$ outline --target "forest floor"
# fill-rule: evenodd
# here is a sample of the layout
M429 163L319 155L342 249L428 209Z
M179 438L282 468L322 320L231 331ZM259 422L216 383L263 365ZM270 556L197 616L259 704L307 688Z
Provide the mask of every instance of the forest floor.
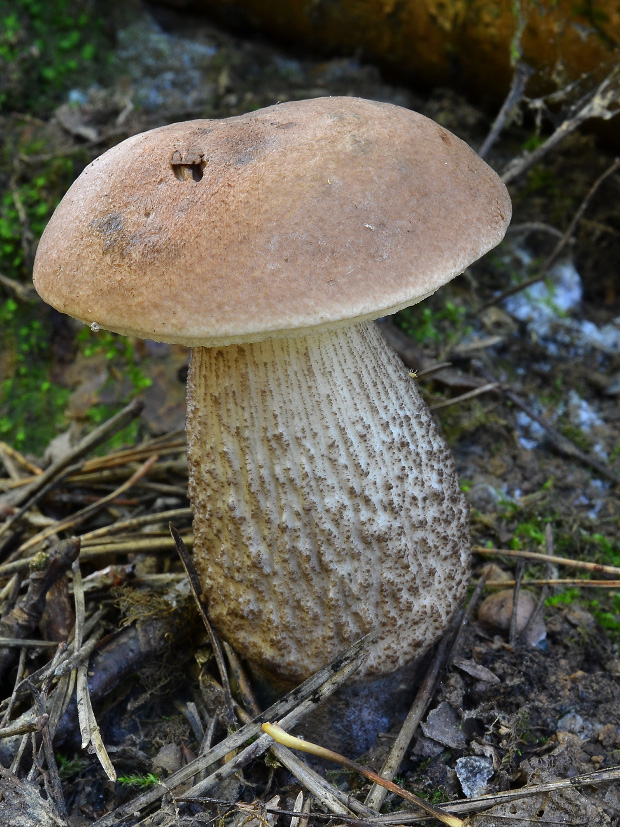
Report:
M447 88L422 93L385 81L377 69L352 58L299 57L264 40L238 37L193 18L129 2L121 15L103 21L100 35L113 57L88 86L68 71L35 113L32 101L20 109L19 72L10 78L0 125L6 147L1 161L0 254L1 327L0 476L1 679L0 764L0 822L21 827L88 824L197 825L215 821L242 826L299 824L299 818L334 823L380 823L362 806L370 784L347 769L328 768L329 795L320 804L316 777L304 784L280 756L243 762L239 748L255 740L258 730L242 728L219 756L208 751L226 736L225 695L167 523L172 520L189 546L192 542L183 433L187 349L93 333L41 304L28 282L37 239L62 192L91 159L127 136L174 120L234 115L281 101L323 95L357 95L403 105L427 114L477 148L483 143L494 117ZM620 173L592 129L579 129L529 167L523 162L579 104L570 92L537 123L524 99L486 158L499 173L509 173L514 221L503 244L426 302L382 323L386 336L412 370L453 451L472 515L473 601L453 643L437 657L438 679L419 688L430 662L421 665L404 709L418 697L419 719L398 769L398 784L476 825L620 824L620 355ZM403 709L396 714L360 762L379 771L402 726ZM413 823L420 812L391 792L383 809L385 823ZM206 768L228 756L230 779L204 782ZM511 619L514 602L531 621L524 631ZM94 704L79 720L72 695L76 684L81 705ZM106 753L119 779L105 777ZM484 573L493 585L473 590ZM66 651L49 643L71 639Z

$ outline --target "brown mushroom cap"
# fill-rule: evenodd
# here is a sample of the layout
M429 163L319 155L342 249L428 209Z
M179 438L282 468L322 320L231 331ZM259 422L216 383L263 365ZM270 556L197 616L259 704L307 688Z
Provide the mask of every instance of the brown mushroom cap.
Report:
M226 120L197 120L163 127L129 138L91 163L73 185L54 214L40 242L34 269L34 284L43 299L65 313L113 331L162 341L211 346L295 334L392 313L428 296L501 240L512 213L507 191L495 173L463 142L434 122L414 112L388 104L347 97L333 97L285 103Z

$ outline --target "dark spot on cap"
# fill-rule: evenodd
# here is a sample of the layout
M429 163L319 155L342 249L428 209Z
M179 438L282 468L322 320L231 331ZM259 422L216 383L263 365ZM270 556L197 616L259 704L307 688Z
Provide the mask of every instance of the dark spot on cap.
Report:
M90 227L104 238L104 245L103 250L106 252L116 246L118 242L124 239L124 235L125 221L121 213L110 213L101 218L91 222Z

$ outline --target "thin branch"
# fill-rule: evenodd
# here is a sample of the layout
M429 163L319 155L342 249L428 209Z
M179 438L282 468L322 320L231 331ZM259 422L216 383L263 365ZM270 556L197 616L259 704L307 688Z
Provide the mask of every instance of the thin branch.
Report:
M267 734L261 734L259 738L240 752L231 760L186 792L185 797L190 798L202 795L206 791L215 787L234 775L243 767L271 748L272 740ZM280 720L286 727L293 727L348 681L351 676L359 667L361 661L357 661L348 665L334 674L309 697L303 701ZM267 713L259 716L264 727L264 719Z
M107 557L111 555L142 554L166 554L176 549L176 545L171 537L147 537L141 536L118 542L103 543L86 547L80 551L80 558L81 562L96 560L100 557ZM0 565L0 578L28 569L36 559L36 554L28 557ZM191 548L193 544L193 534L183 536L183 541L186 547Z
M124 482L113 491L90 505L47 527L24 543L19 548L17 552L21 554L35 547L48 538L63 531L74 528L115 500L148 474L159 457L155 454L145 462Z
M485 158L508 122L516 105L523 96L527 83L534 72L534 68L520 61L516 63L508 94L487 136L480 148L478 153L481 158Z
M35 686L26 679L26 683L33 697L38 718L45 719L41 730L43 747L51 784L50 789L53 802L57 811L62 818L67 817L67 811L52 743L52 738L49 729L45 703L41 694Z
M39 622L44 609L47 593L52 586L68 569L79 554L79 542L76 538L60 541L48 556L43 570L31 572L29 588L25 596L0 622L0 634L9 638L29 638ZM15 650L11 648L0 649L0 677L12 665L15 655Z
M582 578L542 579L528 578L523 581L525 586L545 586L561 588L577 586L578 587L603 588L616 590L620 588L620 580L587 580ZM517 581L514 580L490 581L486 582L489 588L506 588L513 587Z
M379 773L382 778L392 781L398 772L408 748L427 709L436 685L437 678L444 663L448 649L448 635L444 635L434 654L430 665L426 672L409 712L401 728ZM387 788L375 782L366 799L366 805L374 811L379 812L388 792Z
M192 519L192 508L186 507L157 512L150 512L139 517L116 521L112 524L96 529L90 531L80 536L83 549L95 540L100 541L100 539L116 534L139 529L145 526L160 523L167 525L171 520L188 518ZM160 456L163 452L157 452Z
M485 811L490 807L544 793L552 793L560 790L586 786L591 786L620 781L620 767L616 766L565 779L524 786L518 789L486 794L472 799L454 801L444 805L444 809L460 814ZM409 814L402 812L376 817L375 821L382 825L392 825L417 823L421 821L420 816L413 813Z
M569 241L594 195L603 182L620 168L620 158L616 158L612 163L594 182L573 216L570 223L541 267L537 275L507 289L480 306L479 310L483 310L490 306L500 303L510 296L520 292L534 284L546 278L553 264Z
M509 639L510 645L514 647L517 637L518 604L523 577L525 569L524 563L520 562L517 566L516 574L513 589L513 597L511 617L510 622Z
M430 410L433 411L469 400L486 393L496 390L501 387L501 382L490 382L460 395L430 406Z
M409 745L413 739L418 726L433 696L442 669L451 663L463 632L470 620L482 592L486 577L481 577L464 611L455 616L437 649L410 710L380 772L381 777L392 780L398 771ZM376 783L371 789L366 800L366 805L376 811L380 810L387 794L386 788Z
M272 745L270 750L277 760L290 771L299 782L303 786L327 809L336 815L341 816L349 814L353 811L360 815L367 817L374 815L371 809L357 801L354 797L340 790L312 769L292 751L286 747L276 743ZM248 723L251 719L248 711L255 717L260 711L240 660L236 653L228 644L224 643L224 648L233 674L238 687L243 697L243 702L247 711L238 708L238 713L243 723Z
M620 112L618 85L620 77L620 68L614 68L592 93L587 96L584 101L580 102L580 108L569 114L557 129L548 137L546 141L533 151L513 160L504 171L501 177L505 184L512 182L538 162L570 134L585 122L593 118L599 118L609 120ZM542 103L538 101L533 103Z
M501 393L530 418L546 430L556 450L565 455L577 460L583 464L595 469L599 474L615 485L620 485L620 476L594 455L583 452L571 440L556 429L543 417L538 414L527 404L521 398L518 394L504 383L500 383L496 391ZM479 360L472 360L472 362L489 382L497 381L494 377Z

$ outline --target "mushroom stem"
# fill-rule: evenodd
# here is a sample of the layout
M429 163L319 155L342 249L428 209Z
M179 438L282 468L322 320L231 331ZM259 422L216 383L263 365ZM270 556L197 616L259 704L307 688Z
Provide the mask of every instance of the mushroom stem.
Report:
M247 344L193 349L189 375L187 424L191 498L195 521L194 554L214 626L244 656L285 680L302 680L367 631L379 627L380 635L365 666L366 674L386 674L420 656L442 632L465 592L469 573L468 511L458 486L454 462L410 376L373 323L364 322L298 338L279 338Z

